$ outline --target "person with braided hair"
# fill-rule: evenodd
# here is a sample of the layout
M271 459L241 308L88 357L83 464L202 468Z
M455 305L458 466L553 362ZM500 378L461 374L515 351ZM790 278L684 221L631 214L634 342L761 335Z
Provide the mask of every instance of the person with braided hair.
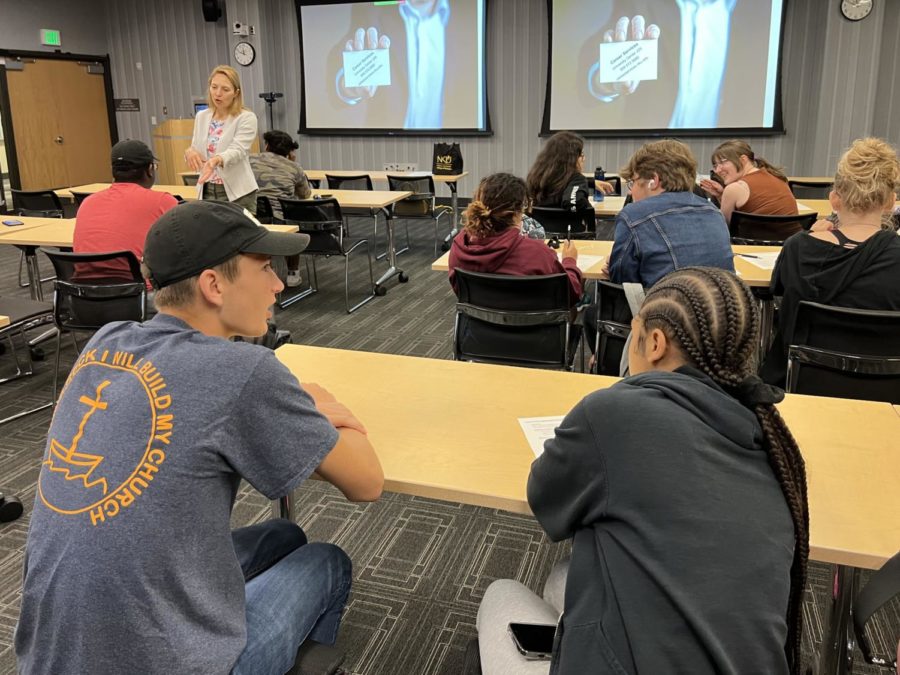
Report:
M749 288L735 275L717 268L691 267L672 272L652 287L632 324L633 338L629 350L631 376L586 397L566 416L531 467L527 492L532 511L552 541L572 539L572 560L553 568L542 599L514 580L499 580L487 589L476 620L484 675L547 673L562 675L589 673L800 673L801 605L810 548L805 465L796 442L775 407L784 392L763 383L751 370L760 320ZM503 634L509 622L557 623L552 662L525 662Z
M525 182L519 177L506 173L495 173L482 179L464 215L464 228L453 240L449 255L449 282L456 292L455 272L457 268L474 272L523 276L565 273L569 276L570 300L573 306L581 297L583 289L582 273L577 266L578 251L574 243L567 240L561 244L561 263L554 251L541 240L521 236L521 231L527 199Z

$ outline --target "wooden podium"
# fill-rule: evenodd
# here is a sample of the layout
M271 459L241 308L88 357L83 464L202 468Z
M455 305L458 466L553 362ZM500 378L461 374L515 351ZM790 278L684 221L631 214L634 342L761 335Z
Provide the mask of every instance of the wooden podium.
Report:
M178 173L190 170L184 160L184 152L190 146L193 134L194 118L185 119L168 119L153 129L153 148L154 154L159 160L159 166L155 183L163 185L175 185L182 184L182 180ZM250 153L259 153L259 139L255 138Z

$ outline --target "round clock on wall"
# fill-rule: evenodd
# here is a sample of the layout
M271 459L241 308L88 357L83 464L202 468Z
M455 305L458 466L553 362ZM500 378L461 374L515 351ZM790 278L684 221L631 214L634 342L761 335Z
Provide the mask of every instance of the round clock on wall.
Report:
M248 42L242 41L235 45L233 54L236 62L242 66L249 66L255 59L255 48Z
M844 17L852 21L858 21L864 19L872 12L874 0L841 0L840 8Z

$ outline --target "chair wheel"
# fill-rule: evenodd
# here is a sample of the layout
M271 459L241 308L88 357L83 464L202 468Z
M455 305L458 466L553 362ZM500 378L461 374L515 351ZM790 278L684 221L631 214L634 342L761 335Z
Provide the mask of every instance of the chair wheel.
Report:
M399 284L400 283L407 283L409 280L409 276L405 273L400 273L398 277Z
M386 287L379 285L377 285L374 290L375 295L381 297L386 295L387 291Z
M0 495L0 522L10 522L19 518L23 513L23 504L15 497L8 497L4 498Z
M31 359L35 361L43 361L45 358L45 354L44 350L40 347L36 346L29 347L30 351Z

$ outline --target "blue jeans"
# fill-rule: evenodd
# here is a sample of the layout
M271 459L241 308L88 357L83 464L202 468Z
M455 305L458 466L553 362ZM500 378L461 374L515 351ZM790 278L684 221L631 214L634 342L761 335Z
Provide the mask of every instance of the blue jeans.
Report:
M246 581L246 605L247 643L232 670L232 675L283 675L293 666L299 647L307 638L326 645L334 643L351 585L352 567L350 559L339 547L325 543L308 543L305 534L299 526L286 520L271 520L266 522L232 531L234 547Z

